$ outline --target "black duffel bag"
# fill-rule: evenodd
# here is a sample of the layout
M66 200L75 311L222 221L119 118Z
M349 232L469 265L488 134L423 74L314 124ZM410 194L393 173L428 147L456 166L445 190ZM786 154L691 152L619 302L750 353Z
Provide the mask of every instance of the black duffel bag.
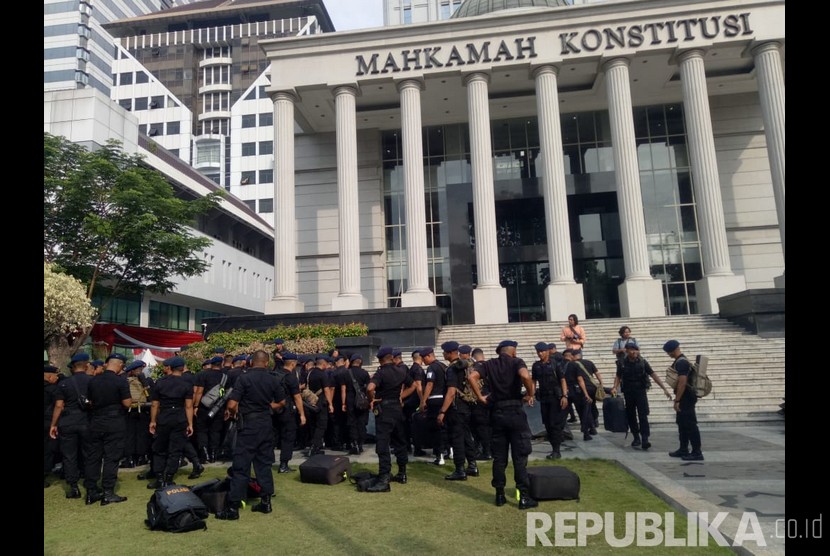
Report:
M207 530L207 525L205 519L209 517L209 512L204 502L185 485L171 485L165 488L157 489L153 494L147 504L147 518L144 523L152 530L159 530L173 532L184 532L198 529Z

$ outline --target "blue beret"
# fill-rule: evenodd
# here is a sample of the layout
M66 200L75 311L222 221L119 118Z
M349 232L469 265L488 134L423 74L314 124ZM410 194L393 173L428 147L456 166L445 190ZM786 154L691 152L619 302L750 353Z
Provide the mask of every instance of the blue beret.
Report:
M184 358L179 356L175 356L164 360L163 365L168 366L175 369L175 368L184 367L186 363Z
M339 352L338 351L338 355L334 357L334 359L335 361L343 359L344 360L348 361L350 359L349 358L345 353Z
M210 364L221 364L224 360L225 359L221 356L214 356L216 357L212 357L209 361Z
M377 356L377 358L380 359L389 355L392 355L394 351L392 347L387 346L383 346L378 349Z
M550 348L548 343L544 342L539 342L534 345L537 352L539 352L548 351Z
M393 357L401 357L402 355L402 350L396 349L392 352Z
M139 360L135 360L126 367L125 372L129 372L135 369L145 367L146 365L145 361Z
M85 362L90 360L89 354L85 353L77 353L72 357L70 362L67 366L71 368L73 364L80 362Z
M315 354L314 359L316 361L322 360L327 361L331 360L330 359L328 355L321 353L317 354Z
M363 356L358 353L355 353L351 355L349 359L352 362L356 360L363 360Z
M677 340L669 340L664 344L663 349L666 353L669 353L681 346Z
M234 363L239 361L243 361L247 359L247 355L245 354L241 354L236 356L235 356L232 361Z
M212 363L212 357L211 359L207 359L202 362L201 365L202 367L213 364Z
M106 359L107 362L111 359L118 359L122 361L122 362L126 362L126 356L123 355L119 353L111 353Z
M454 341L448 341L441 344L441 349L445 352L451 352L456 351L460 348L458 342Z
M510 340L502 340L498 345L496 349L496 353L499 353L502 348L507 347L517 347L518 343L516 341Z
M281 338L275 338L272 343L275 344L279 345L280 344L284 344L284 340Z
M625 343L625 348L628 349L630 348L639 350L639 346L637 342L634 340L628 340L626 344Z
M557 347L555 343L549 343L548 345L548 349L557 349Z
M218 354L224 354L225 352L225 348L223 347L218 347L213 350L213 353Z
M434 353L434 349L431 347L425 347L420 350L420 355L423 357Z
M96 367L105 365L104 364L104 361L99 359L96 359L91 362L92 365Z
M461 354L470 354L472 351L472 347L468 345L460 345L458 349Z
M50 365L46 364L45 366L44 364L44 368L43 372L48 373L54 373L58 372L58 368L52 365Z
M295 354L291 352L285 352L283 353L282 354L282 359L286 361L289 360L297 360L298 356Z

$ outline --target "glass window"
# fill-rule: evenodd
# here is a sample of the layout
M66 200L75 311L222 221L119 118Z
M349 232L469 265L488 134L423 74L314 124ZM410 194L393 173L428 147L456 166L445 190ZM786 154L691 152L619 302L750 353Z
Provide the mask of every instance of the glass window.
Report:
M120 74L120 85L128 85L133 83L133 76L132 72L126 72Z
M266 155L273 154L273 141L259 141L259 155Z
M180 122L176 121L174 122L168 122L167 125L167 135L175 135L180 134Z
M252 185L256 183L256 171L242 171L241 176L240 185Z
M267 199L259 199L259 213L273 213L273 199L269 198Z
M256 88L252 88L249 92L244 98L243 100L256 100L256 96L257 90Z
M251 128L256 127L256 114L247 114L242 116L242 128Z
M241 156L245 157L246 156L256 156L256 142L246 142L242 144L242 149Z
M99 322L103 322L117 324L129 324L138 325L140 318L140 309L141 299L138 294L123 295L113 299L105 289L104 291L94 294L92 300L92 305L100 310Z
M132 99L121 99L123 100L119 100L119 105L129 111L132 110Z
M149 77L147 73L143 71L137 71L136 74L135 79L135 83L145 83L149 82Z
M254 199L250 200L246 200L242 201L251 209L249 210L256 211L256 201L257 200Z
M189 330L189 307L182 306L151 300L149 310L149 327L173 330Z
M259 126L269 126L273 125L273 112L265 112L259 114Z
M148 106L148 99L145 97L135 98L134 109L134 110L138 111L139 110L147 110Z
M160 135L163 135L163 123L154 123L149 125L148 133L147 134L152 137Z
M408 24L412 23L412 11L410 7L406 7L403 11L403 22L404 24Z
M160 108L164 108L165 104L165 95L159 95L157 96L152 96L150 100L150 109Z
M216 312L207 310L199 309L195 309L195 323L198 328L204 319L209 318L213 318L225 316L221 313Z
M260 184L273 183L273 169L265 169L263 170L259 170L259 179L258 183Z

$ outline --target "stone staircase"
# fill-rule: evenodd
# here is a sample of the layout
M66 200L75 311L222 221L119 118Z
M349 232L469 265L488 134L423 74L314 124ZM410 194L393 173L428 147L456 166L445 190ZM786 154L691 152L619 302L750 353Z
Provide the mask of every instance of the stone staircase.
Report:
M583 353L585 358L594 361L602 376L604 385L612 387L615 367L611 346L618 337L618 329L625 324L630 327L641 348L641 355L646 358L662 379L671 360L662 350L662 346L668 339L678 339L684 353L691 359L698 354L709 355L708 374L714 385L709 396L698 401L697 414L700 423L729 425L738 423L781 421L782 417L777 414L784 392L784 338L762 338L714 315L684 315L676 316L619 319L600 319L579 321L586 331L587 340ZM493 325L457 325L444 327L438 335L437 345L452 340L482 348L487 358L495 356L494 348L503 338L518 341L517 355L525 360L529 368L536 359L534 344L540 341L555 342L561 352L565 344L559 340L563 322L534 322ZM650 422L656 424L674 424L674 411L659 387L654 384L649 392Z

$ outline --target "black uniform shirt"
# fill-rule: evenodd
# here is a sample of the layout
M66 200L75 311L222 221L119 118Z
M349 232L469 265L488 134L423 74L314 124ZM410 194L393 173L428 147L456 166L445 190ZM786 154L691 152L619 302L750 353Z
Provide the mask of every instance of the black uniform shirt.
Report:
M199 386L204 388L203 394L207 392L216 385L220 384L224 373L222 370L217 370L211 369L209 370L203 370L195 375L195 386Z
M645 389L648 385L648 379L646 375L651 376L654 372L647 360L638 356L635 360L631 360L626 356L617 367L616 376L621 379L626 391L640 390Z
M566 380L570 391L577 395L584 395L578 385L577 377L581 375L585 383L586 388L592 397L596 389L590 378L586 377L582 370L576 361L569 361L565 369ZM578 361L590 375L594 375L598 370L592 361L584 359Z
M186 422L185 400L193 398L193 389L188 380L182 376L171 374L160 379L150 393L149 401L159 401L160 411L158 418L159 423L166 424Z
M122 400L131 399L128 382L125 375L116 375L114 371L105 370L102 374L92 377L88 384L87 396L92 405L92 413L93 421L101 421L120 420L125 429L126 423L124 415L126 411L122 404Z
M45 426L50 426L54 407L54 402L56 399L59 385L65 380L59 378L59 382L54 385L44 380L44 422Z
M191 388L196 384L196 376L193 372L189 371L185 371L187 372L183 372L181 376L190 384Z
M446 378L446 388L453 387L459 390L465 389L466 377L465 367L459 367L460 360L456 360L447 367Z
M307 379L307 384L310 391L316 393L326 387L334 387L335 383L328 373L314 366L308 374ZM319 395L324 395L321 391Z
M427 383L433 383L433 388L430 395L433 396L438 395L443 396L446 392L446 368L440 361L435 361L428 366L425 375L425 387Z
M413 363L409 370L409 374L413 381L420 381L423 387L426 380L425 372L421 365L417 363Z
M86 411L79 406L78 396L87 396L88 385L92 377L81 371L72 374L72 376L58 382L56 392L56 399L64 401L64 408L61 414L59 422L60 426L66 426L83 424L88 422L89 416Z
M526 364L522 359L502 353L496 358L476 363L475 367L487 383L490 391L489 403L508 400L522 400L521 390L522 384L519 372L521 368L526 368Z
M358 384L358 387L365 393L368 384L370 379L368 372L360 367L351 367L350 369L346 368L338 377L338 391L341 385L346 385L346 401L347 405L353 405L355 396L355 391L349 371L350 370Z
M239 377L229 398L239 403L239 411L245 420L266 418L270 419L271 411L270 402L279 402L286 398L280 381L264 368L250 368L247 372Z
M247 371L246 366L232 368L228 373L228 379L226 383L226 389L234 386L239 377L243 375Z
M399 402L402 385L408 388L413 383L412 379L402 367L391 363L381 366L372 377L370 381L376 385L375 398L386 401L390 400Z
M536 391L536 398L540 401L550 402L559 400L562 396L561 379L561 371L557 371L557 365L552 359L545 363L539 360L532 364L531 375L533 380L538 382L539 386Z

